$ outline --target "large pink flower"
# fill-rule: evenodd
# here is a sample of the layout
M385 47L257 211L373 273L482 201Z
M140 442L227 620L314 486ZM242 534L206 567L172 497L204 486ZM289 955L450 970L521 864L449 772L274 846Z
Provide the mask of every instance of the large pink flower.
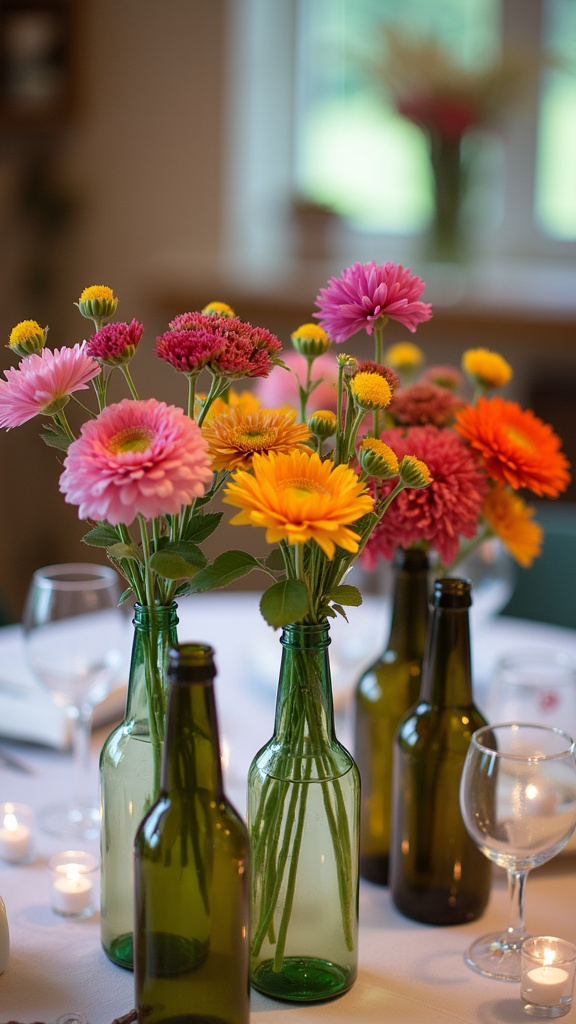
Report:
M63 408L73 392L87 389L87 383L100 372L100 365L85 353L84 345L53 350L45 348L39 353L35 353L22 360L17 368L10 368L5 371L5 380L0 380L0 425L9 428L21 425L39 414L51 415Z
M326 288L321 289L315 302L320 311L313 314L332 340L340 344L363 328L371 335L375 325L383 324L389 319L394 319L413 333L420 322L428 320L432 316L431 305L418 300L425 287L424 281L399 265L389 262L379 265L374 260L366 264L355 263L344 271L340 278L332 277Z
M153 399L138 401L126 399L104 409L97 418L84 424L79 438L70 445L60 480L60 489L69 503L78 505L80 519L106 520L113 525L130 525L139 514L147 519L164 514L176 514L195 497L201 496L212 477L206 442L198 426L179 409Z
M380 437L396 454L400 460L406 455L414 455L426 463L433 479L428 488L404 490L390 505L366 546L362 559L367 568L374 568L379 556L391 559L397 546L408 547L412 544L426 542L429 547L438 551L445 565L450 564L458 554L460 536L470 539L475 536L484 497L487 491L486 479L471 452L453 430L428 425L406 429L396 428L384 431ZM386 495L394 485L394 481L381 483L379 493Z

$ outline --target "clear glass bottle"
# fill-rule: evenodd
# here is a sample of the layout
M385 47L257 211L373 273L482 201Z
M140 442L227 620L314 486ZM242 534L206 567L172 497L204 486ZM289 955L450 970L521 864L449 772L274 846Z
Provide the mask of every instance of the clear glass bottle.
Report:
M252 854L251 915L251 980L254 987L271 997L294 1002L318 1001L338 996L353 985L357 972L359 797L359 773L353 758L335 737L328 646L330 642L328 623L285 626L281 639L283 650L279 681L274 736L253 759L248 778L248 822Z
M249 847L246 826L224 795L213 684L215 672L212 647L201 644L183 644L171 651L168 673L170 691L159 798L139 826L135 842L135 988L138 1019L151 1024L205 1024L249 1024L249 895L248 891Z
M395 744L393 786L393 818L390 875L391 894L396 907L408 917L430 924L451 925L473 920L483 912L489 897L491 871L490 864L471 839L463 823L459 805L460 779L472 733L487 723L472 700L469 612L471 602L470 581L454 578L435 580L432 603L433 611L429 629L420 698L400 723Z
M428 559L425 551L397 549L393 562L394 580L390 634L385 651L362 675L356 687L354 755L361 775L360 875L370 881L385 885L388 881L392 803L392 780L394 739L397 728L406 711L415 704L420 690L422 662L424 656L429 609L428 594Z
M169 651L177 642L177 606L152 608L136 605L134 612L134 636L128 686L126 715L124 721L110 734L103 747L100 758L101 819L101 941L107 956L117 965L131 970L133 966L133 922L134 918L133 879L133 844L138 825L158 795L166 702L166 687L165 676Z

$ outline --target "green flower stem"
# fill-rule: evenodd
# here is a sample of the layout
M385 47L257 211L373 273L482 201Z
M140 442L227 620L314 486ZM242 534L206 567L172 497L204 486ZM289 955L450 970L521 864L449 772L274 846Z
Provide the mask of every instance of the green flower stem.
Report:
M75 441L75 436L70 426L66 415L64 409L61 409L58 413L54 414L52 418L57 426L62 430L71 441Z
M188 398L187 413L190 419L194 420L194 410L196 398L196 387L198 376L198 374L188 374Z
M197 422L199 427L201 426L209 410L215 399L219 397L226 391L230 384L228 378L224 377L219 377L213 375L211 384L207 395L199 414Z
M126 381L131 395L134 400L139 400L139 396L132 377L129 368L128 364L121 364L121 370Z
M304 835L309 784L316 780L321 787L324 805L333 845L345 939L348 949L354 949L354 938L350 914L351 896L351 849L348 817L335 765L329 751L322 752L325 747L322 722L322 701L318 699L318 686L322 678L322 671L311 651L293 652L287 699L291 702L290 735L286 740L291 752L274 763L273 775L264 779L252 828L253 843L252 862L253 878L263 878L260 920L256 922L252 940L252 956L258 956L265 937L273 944L273 921L281 891L284 895L274 954L274 971L281 972L295 895L300 850ZM280 780L289 778L294 765L300 766L293 786L286 781L278 789ZM290 857L287 878L284 871ZM330 798L334 789L335 807ZM314 764L318 770L313 776Z

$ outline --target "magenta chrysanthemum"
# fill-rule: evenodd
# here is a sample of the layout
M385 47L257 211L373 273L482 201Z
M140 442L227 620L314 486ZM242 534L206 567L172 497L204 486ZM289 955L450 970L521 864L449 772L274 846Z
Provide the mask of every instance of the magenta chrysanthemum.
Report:
M394 393L389 410L397 424L414 426L432 424L438 427L445 426L453 421L456 411L465 404L464 400L447 388L428 382L418 382L401 389Z
M384 431L380 437L396 454L401 462L403 456L412 455L425 462L432 478L431 484L423 490L404 490L390 505L368 543L362 556L365 567L374 568L379 556L391 559L397 547L408 547L412 544L426 542L429 547L438 551L445 565L451 563L458 553L460 536L470 539L475 536L484 497L487 491L486 479L468 448L451 429L442 429L430 425L422 427L398 428ZM387 495L394 484L385 481L378 488L378 495Z
M205 365L216 374L231 378L268 376L282 348L280 341L266 329L252 326L236 317L212 315L197 313L186 313L178 316L170 322L170 330L157 339L156 354L182 372L198 373Z
M432 314L431 305L418 300L425 287L424 281L399 265L389 262L379 265L374 260L366 264L355 263L344 271L340 278L332 277L326 288L321 289L316 300L319 312L313 314L332 340L338 343L344 342L362 328L372 335L375 325L383 324L389 319L394 319L413 333L420 322L430 319Z
M70 445L60 480L60 489L68 503L79 505L79 518L129 525L140 515L147 519L161 515L176 514L194 498L202 495L213 477L206 443L197 425L179 409L153 399L138 401L126 399L103 410L97 418L84 424L79 438Z
M86 341L86 353L103 364L116 365L128 362L134 356L145 327L134 318L130 324L123 322L110 323L105 325Z
M71 394L79 390L85 390L89 381L100 373L100 365L87 354L84 345L78 345L53 350L46 348L21 360L19 366L5 371L5 380L0 380L0 426L9 428L18 426L38 415L52 415L64 407Z

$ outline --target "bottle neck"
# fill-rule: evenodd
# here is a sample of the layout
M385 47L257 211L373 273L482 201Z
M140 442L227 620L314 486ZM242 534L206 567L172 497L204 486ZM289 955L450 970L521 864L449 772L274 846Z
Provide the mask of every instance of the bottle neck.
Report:
M425 552L420 550L398 551L394 563L395 580L392 601L392 615L388 645L388 649L392 650L405 659L422 659L425 651L429 613L428 578L428 558Z
M161 790L169 794L179 793L189 796L200 791L216 801L222 801L223 789L217 718L212 676L200 676L196 679L171 680L166 726L166 736L163 753L161 781Z
M441 608L437 607L433 610L423 671L421 698L433 707L464 706L472 704L471 660L469 618L468 608Z
M136 604L134 608L133 626L134 630L127 700L127 719L142 719L149 717L149 695L156 694L157 701L160 694L165 708L166 683L165 678L169 650L177 643L176 627L178 623L177 606L174 602L171 606L157 606L153 607Z
M308 754L315 752L319 745L334 738L334 722L331 680L328 650L330 644L329 627L327 622L311 625L296 624L284 627L280 641L283 649L276 708L275 738L290 743L295 753Z

